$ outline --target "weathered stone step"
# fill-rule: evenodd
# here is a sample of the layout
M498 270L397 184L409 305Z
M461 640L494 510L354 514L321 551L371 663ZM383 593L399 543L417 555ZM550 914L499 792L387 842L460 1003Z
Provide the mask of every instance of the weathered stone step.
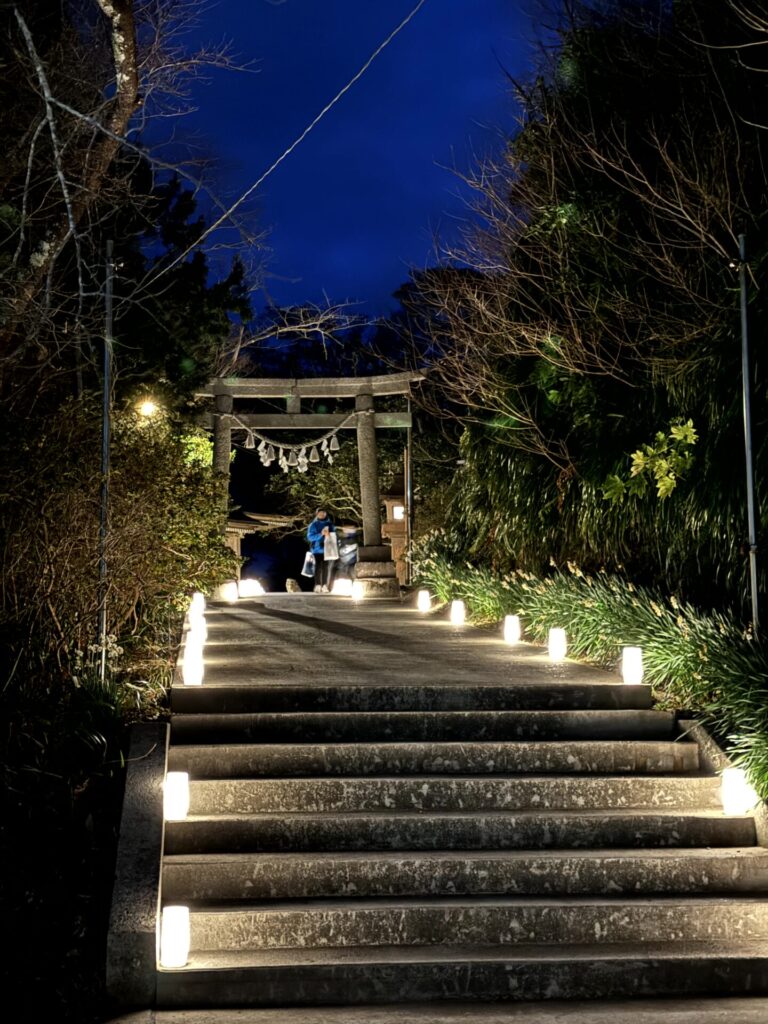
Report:
M162 890L166 901L203 902L246 899L315 898L361 895L376 896L538 894L619 894L761 892L768 891L768 848L754 848L567 851L491 851L473 854L466 851L347 853L213 854L181 854L164 858Z
M768 998L726 998L644 999L577 1002L564 1003L557 1001L527 1003L454 1003L406 1004L399 1006L307 1007L283 1009L187 1010L149 1010L112 1020L109 1024L764 1024L768 1017Z
M361 949L279 950L194 954L185 969L158 971L158 1005L198 1007L361 1004L441 1001L526 1001L564 999L626 999L635 996L679 997L686 995L752 995L768 993L768 958L764 941L736 944L719 944L667 942L607 946L570 946L463 949L452 947L366 947Z
M328 744L195 744L172 746L169 751L169 769L189 771L195 779L258 776L355 775L423 774L566 773L663 773L699 770L699 747L688 741L572 741L548 741L404 743L400 742Z
M701 811L696 813L647 811L551 812L426 812L229 815L198 817L167 823L165 833L166 853L205 852L336 850L451 850L574 848L697 847L752 846L756 841L752 817L727 817L719 812Z
M491 777L429 776L335 778L224 779L191 782L190 813L197 815L228 813L373 811L384 810L474 810L666 808L699 808L722 809L719 778L712 776L605 776L601 777L496 775Z
M466 683L426 684L340 684L336 685L310 684L209 684L199 687L177 685L171 689L171 706L174 713L225 712L229 713L321 710L344 711L396 711L481 710L590 709L649 709L652 705L651 687L609 683L531 683L506 686L485 684L477 685L469 673Z
M246 714L176 714L171 719L171 741L176 744L201 741L237 743L322 742L357 742L364 740L431 741L541 739L662 739L672 737L675 719L671 713L647 710L610 710L566 711L405 712L318 712Z
M551 898L458 898L421 900L348 900L254 904L244 907L224 907L193 910L190 915L191 949L208 951L379 946L496 946L606 943L652 942L663 936L666 941L693 942L719 942L765 940L768 936L768 905L764 898L668 897L635 899L583 897Z

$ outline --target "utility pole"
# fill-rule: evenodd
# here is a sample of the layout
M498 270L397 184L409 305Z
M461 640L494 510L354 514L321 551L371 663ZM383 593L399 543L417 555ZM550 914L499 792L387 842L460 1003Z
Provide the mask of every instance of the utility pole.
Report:
M105 324L103 358L103 382L101 472L99 537L99 593L98 642L101 648L100 661L100 678L103 685L106 676L107 624L107 570L106 549L108 516L110 460L112 368L113 336L113 280L114 276L113 241L108 239L106 247L105 288Z
M757 566L757 545L752 444L748 334L747 281L746 243L744 234L740 234L738 238L739 246L739 272L741 315L743 408L746 470L750 581L753 629L756 636L759 631L758 587Z

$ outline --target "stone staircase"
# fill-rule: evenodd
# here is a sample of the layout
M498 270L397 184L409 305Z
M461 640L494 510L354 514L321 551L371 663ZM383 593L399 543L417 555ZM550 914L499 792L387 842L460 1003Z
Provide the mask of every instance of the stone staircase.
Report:
M187 967L157 970L157 1008L203 1008L604 999L761 994L768 991L768 850L757 845L754 818L723 814L717 777L703 770L698 745L680 734L673 716L651 709L651 691L575 665L551 666L535 648L510 649L477 631L459 632L395 606L369 604L357 609L344 599L282 595L209 611L206 682L202 687L173 686L169 769L191 773L191 807L186 820L166 823L161 887L163 904L187 904L191 911L191 950Z

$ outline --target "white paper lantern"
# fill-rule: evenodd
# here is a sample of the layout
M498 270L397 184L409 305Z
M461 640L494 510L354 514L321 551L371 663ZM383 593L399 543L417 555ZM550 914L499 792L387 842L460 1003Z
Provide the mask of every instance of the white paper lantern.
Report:
M353 580L351 587L351 596L354 601L358 602L365 597L365 588L363 582L360 580Z
M164 816L166 821L173 821L184 820L188 814L190 802L189 776L187 772L172 771L167 773L164 784Z
M431 610L431 596L428 590L419 590L417 597L417 609L421 612L426 612Z
M464 602L460 600L453 600L451 603L450 616L450 620L453 625L459 626L464 624L466 619L466 611Z
M165 906L162 912L160 946L160 966L167 968L180 968L186 965L188 961L190 942L190 921L189 908L185 906Z
M221 601L232 604L236 603L239 595L238 590L238 583L234 579L223 583L218 586L216 592L216 597Z
M759 801L758 795L753 787L747 780L744 770L736 767L730 767L723 770L721 778L721 785L720 794L724 812L728 815L743 815L749 813Z
M182 677L184 686L197 686L202 685L204 677L204 672L203 649L201 643L192 641L188 637L184 650L182 661Z
M637 685L642 683L644 674L642 650L640 647L630 646L626 646L622 648L622 676L624 684Z
M508 644L513 645L519 642L522 634L520 618L516 615L508 615L504 617L503 630L504 641Z
M549 630L548 639L548 648L549 658L553 661L561 661L566 657L567 645L566 633L565 629L556 627Z
M207 640L208 633L206 620L204 616L200 615L193 618L188 621L188 626L185 638L185 642L189 643L190 641L199 645L203 646Z
M238 582L238 593L240 598L244 598L255 597L263 595L265 591L260 581L256 579L244 578Z

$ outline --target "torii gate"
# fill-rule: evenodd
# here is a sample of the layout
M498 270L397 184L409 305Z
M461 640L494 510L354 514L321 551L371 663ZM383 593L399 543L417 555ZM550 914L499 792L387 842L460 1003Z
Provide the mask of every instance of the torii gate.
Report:
M412 422L411 412L375 412L375 397L411 394L411 385L424 380L425 373L417 372L350 378L215 378L197 393L197 397L214 399L214 411L204 419L204 424L214 432L214 469L229 476L232 429L245 428L260 430L312 430L355 429L357 433L358 462L363 523L363 544L358 553L357 577L365 581L366 594L388 596L398 592L394 566L387 547L382 545L376 428L411 428ZM355 413L301 413L302 399L355 398ZM286 403L286 413L235 413L234 402L238 400L283 399Z

